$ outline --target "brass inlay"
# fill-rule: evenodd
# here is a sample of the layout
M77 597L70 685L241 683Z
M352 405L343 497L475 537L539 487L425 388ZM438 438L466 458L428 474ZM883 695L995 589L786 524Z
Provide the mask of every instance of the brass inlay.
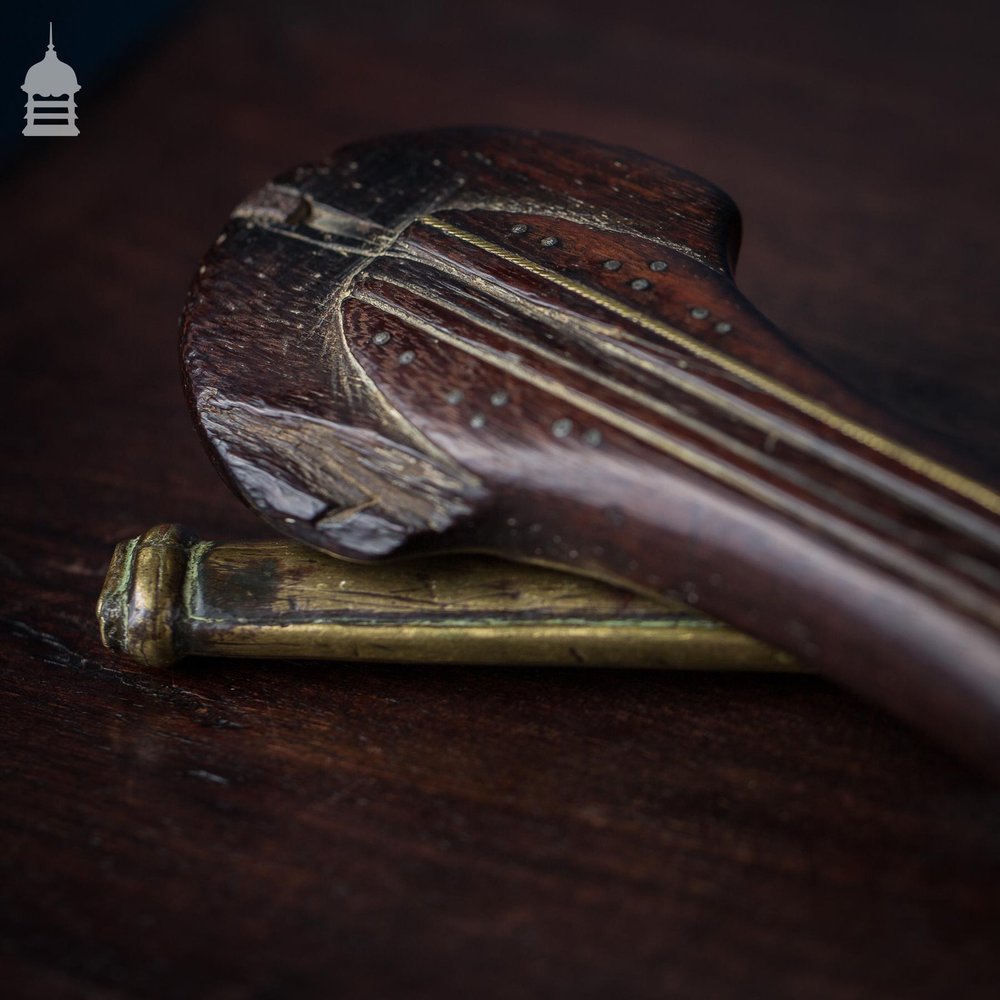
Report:
M914 558L905 546L891 545L867 531L861 541L849 526L820 510L794 503L784 491L745 474L737 468L680 441L639 420L601 403L588 394L564 385L559 381L525 365L509 370L507 359L499 351L470 341L434 325L390 302L363 290L354 292L353 297L403 321L421 331L554 396L582 410L644 443L758 501L795 519L855 550L862 544L866 553L906 577L921 579L926 587L965 607L971 612L999 625L995 605L935 566ZM483 424L476 422L471 425L478 429Z
M981 512L956 503L932 491L931 483L911 481L873 461L873 456L851 452L835 442L827 442L788 417L770 413L757 402L740 398L696 375L692 370L664 363L664 357L650 352L670 351L672 357L678 354L674 348L650 343L625 327L574 315L569 309L536 303L501 285L471 274L437 254L414 255L412 245L399 257L425 262L456 279L468 281L531 320L557 323L560 329L570 328L578 339L619 362L655 375L682 392L693 396L780 441L819 457L834 471L852 476L944 524L1000 551L1000 532L993 522L983 518ZM829 500L834 495L790 472L785 463L769 461L764 451L737 443L736 439L647 395L568 361L565 357L546 350L540 343L512 331L507 325L479 315L423 286L418 289L384 273L377 273L377 278L419 293L422 298L508 340L522 348L575 371L690 427L728 450L749 459ZM848 506L867 523L871 517L841 495L837 502ZM977 562L975 573L992 572ZM964 562L964 572L973 571L973 562Z
M625 319L660 335L688 352L713 364L852 440L971 501L994 514L1000 514L1000 495L982 484L953 470L846 417L728 355L702 343L680 330L633 307L493 242L440 219L424 215L417 221L542 278Z

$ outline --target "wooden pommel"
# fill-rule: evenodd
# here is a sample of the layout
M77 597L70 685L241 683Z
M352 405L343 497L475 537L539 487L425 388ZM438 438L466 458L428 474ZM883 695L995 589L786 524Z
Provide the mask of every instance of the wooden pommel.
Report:
M270 658L286 657L385 662L788 670L794 668L792 658L682 605L651 600L611 586L548 569L483 557L409 560L377 567L347 563L288 540L218 544L200 540L176 525L162 525L117 546L97 609L104 644L149 666L165 666L188 655Z

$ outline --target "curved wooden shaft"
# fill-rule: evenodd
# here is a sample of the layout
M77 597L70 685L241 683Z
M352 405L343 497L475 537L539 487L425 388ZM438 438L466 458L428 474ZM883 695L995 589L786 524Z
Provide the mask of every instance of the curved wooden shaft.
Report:
M185 314L183 356L191 399L206 439L236 490L276 526L311 544L356 558L435 549L474 549L549 563L690 603L798 655L1000 772L999 497L950 465L948 457L814 367L740 295L730 279L739 220L726 195L682 171L630 153L559 137L460 130L373 142L274 182L243 204L208 257Z

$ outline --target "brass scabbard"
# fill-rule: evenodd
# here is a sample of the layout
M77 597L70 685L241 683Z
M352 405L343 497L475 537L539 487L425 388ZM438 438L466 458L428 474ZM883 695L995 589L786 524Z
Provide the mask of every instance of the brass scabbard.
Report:
M162 525L117 546L97 607L103 643L150 666L166 666L188 655L263 658L312 658L348 661L759 670L795 670L793 658L687 607L647 598L598 582L552 570L481 556L457 556L372 565L345 562L288 540L221 543L200 540L177 525Z

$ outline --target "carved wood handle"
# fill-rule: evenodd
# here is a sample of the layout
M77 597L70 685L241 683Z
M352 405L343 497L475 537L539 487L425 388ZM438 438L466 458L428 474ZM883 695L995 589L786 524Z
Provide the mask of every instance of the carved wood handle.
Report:
M182 355L191 402L215 459L240 495L279 529L313 545L358 559L431 550L476 549L565 568L692 604L799 656L1000 773L999 496L955 467L942 450L815 367L740 295L730 275L739 233L737 210L723 193L683 171L633 153L566 138L474 129L402 136L359 146L276 180L238 207L196 280L183 322Z

